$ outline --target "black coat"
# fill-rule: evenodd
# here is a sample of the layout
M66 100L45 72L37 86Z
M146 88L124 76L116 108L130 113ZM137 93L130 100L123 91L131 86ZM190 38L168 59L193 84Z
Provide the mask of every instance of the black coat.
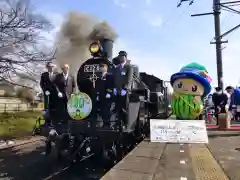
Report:
M53 74L51 79L50 80L49 73L50 72L45 72L41 74L40 85L44 94L44 108L48 108L55 109L57 105L57 98L58 98L57 94L57 90L56 86L54 82L57 75L57 74L55 71ZM48 91L50 92L50 95L48 96L46 96L45 92Z
M50 79L49 74L49 72L45 72L43 73L42 73L40 81L40 85L44 93L46 92L44 91L49 91L51 94L51 91L55 91L56 89L56 87L54 83L55 78L57 74L57 73L54 72L52 78L53 79Z
M215 107L216 106L225 106L228 102L228 98L227 94L223 93L219 94L215 92L216 93L213 93L212 97L212 101Z

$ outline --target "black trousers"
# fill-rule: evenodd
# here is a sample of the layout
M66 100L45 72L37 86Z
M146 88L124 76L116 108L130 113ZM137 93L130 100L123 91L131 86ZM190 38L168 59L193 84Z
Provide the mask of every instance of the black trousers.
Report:
M221 113L226 113L225 105L220 105L222 106L215 106L214 109L214 114L216 118L216 125L220 124L219 123L219 116L217 116Z
M45 95L44 96L44 109L48 109L49 107L49 101L50 97Z
M118 117L119 120L123 122L124 125L127 125L126 113L123 111L127 111L126 100L127 102L127 95L123 96L119 95L116 96L115 104Z
M103 97L99 99L98 105L100 112L100 116L102 117L104 124L104 125L109 126L110 124L111 113L110 110L112 102L112 99L108 99Z
M70 120L70 117L67 110L67 98L65 97L61 98L57 98L56 101L56 107L54 109L54 114L53 112L54 116L53 118L56 124L57 123L60 121L65 123L68 122L69 118Z

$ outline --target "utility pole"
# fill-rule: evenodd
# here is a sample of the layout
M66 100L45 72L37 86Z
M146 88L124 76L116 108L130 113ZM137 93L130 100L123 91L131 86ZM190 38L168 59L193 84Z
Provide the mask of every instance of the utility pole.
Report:
M222 41L222 38L240 27L240 24L239 24L233 28L226 32L221 35L221 31L220 18L221 10L224 10L235 13L240 14L240 11L237 10L231 7L235 6L240 5L240 1L238 0L221 3L221 0L213 0L213 12L207 13L197 14L191 15L192 17L208 15L213 15L214 17L215 39L214 37L215 42L210 42L210 44L215 44L216 46L216 59L217 71L218 87L220 87L223 89L224 84L223 81L223 76L222 49L222 44L224 43L228 43L228 41ZM192 5L194 2L194 0L180 0L179 4L176 6L179 7L181 6L183 2L189 2L189 5Z
M214 19L215 31L215 35L216 53L216 57L217 71L218 87L222 88L223 90L223 74L222 57L222 49L221 45L223 42L221 40L220 18L221 8L220 4L220 0L213 0L213 9Z

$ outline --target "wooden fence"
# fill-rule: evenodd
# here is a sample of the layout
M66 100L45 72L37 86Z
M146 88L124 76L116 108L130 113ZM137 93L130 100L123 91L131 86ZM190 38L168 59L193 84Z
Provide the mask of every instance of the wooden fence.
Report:
M0 113L13 112L28 111L39 111L43 110L43 103L39 103L36 107L31 106L30 104L22 103L0 103Z

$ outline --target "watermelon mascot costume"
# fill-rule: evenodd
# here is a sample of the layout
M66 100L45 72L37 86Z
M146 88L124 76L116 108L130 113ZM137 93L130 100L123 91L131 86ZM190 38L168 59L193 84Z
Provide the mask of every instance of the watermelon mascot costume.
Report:
M185 120L193 120L198 118L201 113L203 109L203 104L202 99L209 94L211 90L211 86L210 84L211 80L205 67L197 63L191 63L181 69L180 72L176 73L171 76L170 82L173 88L172 105L173 114L176 115L177 120L178 119Z

